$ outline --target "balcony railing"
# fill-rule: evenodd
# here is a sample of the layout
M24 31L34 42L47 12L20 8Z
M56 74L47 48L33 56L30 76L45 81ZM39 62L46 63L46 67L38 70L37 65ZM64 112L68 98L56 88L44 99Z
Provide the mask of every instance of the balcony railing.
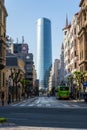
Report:
M0 58L0 69L3 69L4 68L6 64L5 60L1 57Z
M5 37L0 37L0 69L3 69L5 67L6 63L5 54L4 54L5 52L6 51L2 49L4 48L6 44L5 45L6 41L5 43Z

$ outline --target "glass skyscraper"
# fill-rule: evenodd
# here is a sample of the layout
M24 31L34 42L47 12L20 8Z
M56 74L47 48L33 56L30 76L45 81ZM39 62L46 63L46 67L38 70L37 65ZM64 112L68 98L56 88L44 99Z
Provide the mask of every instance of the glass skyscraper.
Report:
M51 21L49 19L45 18L39 18L37 21L37 77L39 80L39 90L42 89L48 88L48 82L50 71L52 64L52 48L51 33Z

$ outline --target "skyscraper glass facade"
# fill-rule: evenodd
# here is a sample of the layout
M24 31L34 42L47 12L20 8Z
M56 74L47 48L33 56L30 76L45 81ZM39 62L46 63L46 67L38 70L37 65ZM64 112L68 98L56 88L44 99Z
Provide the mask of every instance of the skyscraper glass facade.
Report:
M51 21L49 19L45 18L39 18L37 21L37 77L39 80L39 89L49 88L48 87L48 81L51 67L52 63L52 49L51 34Z

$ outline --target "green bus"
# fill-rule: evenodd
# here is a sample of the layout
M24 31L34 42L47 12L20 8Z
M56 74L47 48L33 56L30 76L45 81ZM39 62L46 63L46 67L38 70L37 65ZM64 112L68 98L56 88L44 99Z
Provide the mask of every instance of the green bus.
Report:
M61 99L69 99L70 95L70 90L69 86L61 85L62 86L58 86L58 98Z

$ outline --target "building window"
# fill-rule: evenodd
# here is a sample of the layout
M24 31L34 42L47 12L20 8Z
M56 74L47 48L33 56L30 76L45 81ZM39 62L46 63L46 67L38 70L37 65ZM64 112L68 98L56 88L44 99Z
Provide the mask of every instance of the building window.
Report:
M81 51L80 53L80 61L81 59Z
M82 51L82 60L83 58L83 49Z
M70 50L68 50L68 57L70 54Z
M4 84L5 74L3 72L3 88L5 84L5 82Z
M87 49L85 52L85 58L87 61Z
M84 69L84 68L82 65L82 73Z
M84 21L86 21L86 12L84 10Z
M82 65L80 68L81 73L82 71L83 73L84 68Z
M76 28L74 28L74 35L76 35Z
M30 56L26 56L26 59L30 59Z
M70 63L70 59L68 59L68 63Z
M0 23L2 23L2 10L0 8Z
M69 40L68 42L68 47L69 45Z
M68 69L68 73L71 72L69 67Z
M74 52L75 56L77 56L76 51Z
M85 66L85 70L87 71L87 63Z
M67 33L67 31L65 31L65 36Z
M75 69L77 68L77 64L76 61L74 65Z
M6 37L6 33L4 31L4 39Z
M2 57L2 45L0 45L0 57Z

